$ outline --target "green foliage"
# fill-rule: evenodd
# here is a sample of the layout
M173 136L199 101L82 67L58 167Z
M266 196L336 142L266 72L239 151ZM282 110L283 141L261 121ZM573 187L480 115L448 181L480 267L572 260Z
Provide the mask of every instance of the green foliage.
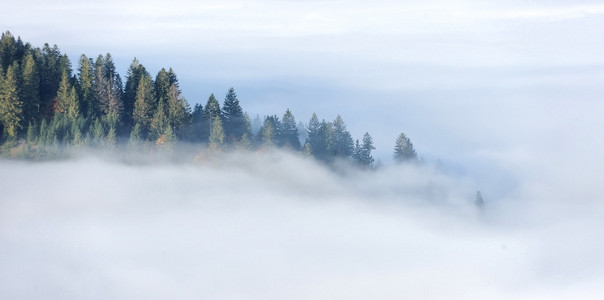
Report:
M93 64L90 59L85 56L87 55L82 55L79 60L78 73L79 92L79 96L81 107L80 107L82 114L86 117L91 119L97 117L99 110L96 102L94 86L93 87L94 75L94 71Z
M11 139L16 138L19 130L22 126L21 122L23 119L22 108L23 104L19 97L19 91L17 83L18 77L17 71L18 69L18 65L16 61L7 70L0 83L0 121L3 125L5 134Z
M133 120L135 124L139 125L139 129L141 134L141 138L145 138L147 136L153 116L154 100L152 92L152 84L150 75L146 74L143 74L139 81L136 93L135 101L134 103Z
M287 108L281 119L276 115L267 115L262 123L259 114L252 121L242 108L234 88L228 89L222 109L212 93L204 106L197 102L192 111L186 99L182 96L176 74L171 68L167 71L162 68L154 79L135 57L128 70L125 89L110 54L99 55L95 61L82 54L78 61L77 77L72 76L72 67L67 55L61 53L58 47L45 44L43 48L33 48L6 32L0 39L0 131L5 142L2 153L21 153L14 156L36 158L48 158L59 157L65 146L89 145L106 148L123 147L125 140L131 149L141 149L142 144L151 147L160 146L169 148L179 140L191 142L209 142L211 151L219 151L228 145L248 150L261 143L265 147L285 147L330 164L337 159L351 159L363 167L370 167L375 163L371 153L374 148L371 136L367 133L363 136L362 143L354 143L340 114L331 122L320 120L314 112L307 126L301 122L297 123L293 113ZM394 157L396 161L416 160L417 155L410 140L402 132L396 141ZM26 143L16 141L19 136L26 137Z
M221 111L220 106L214 95L215 94L211 94L208 99L203 112L203 139L208 140L211 132L212 122L214 122L215 118L218 117L222 119L222 115Z
M63 73L62 79L57 94L57 112L65 115L74 120L79 116L79 103L75 89L70 83L66 73Z
M301 147L299 139L298 130L294 115L292 113L288 108L282 117L281 126L281 131L280 135L282 138L283 145L296 151L300 149Z
M266 118L263 127L261 131L262 144L265 146L270 147L275 145L275 142L274 142L276 134L274 133L276 132L274 123L270 118Z
M398 137L395 144L394 151L394 160L399 163L408 161L417 160L417 155L412 143L408 137L402 132Z
M371 151L375 149L373 145L373 140L371 136L366 132L363 137L361 145L357 139L355 144L354 159L356 163L363 167L370 167L373 165L374 159L371 154Z
M30 122L38 120L40 112L41 101L39 91L40 76L39 75L37 66L32 53L28 53L25 57L21 73L21 81L20 98L23 103L23 118L25 122Z
M210 145L210 149L215 150L219 150L223 144L225 139L225 137L222 120L219 116L216 116L212 124L211 133L209 139Z
M152 140L156 140L160 138L164 134L166 130L170 125L168 117L167 109L166 104L163 98L161 98L150 124L150 136Z
M237 98L237 94L235 93L234 88L230 87L224 101L222 112L223 112L225 133L229 140L238 141L241 137L247 130L246 126L246 122L243 111L241 107Z

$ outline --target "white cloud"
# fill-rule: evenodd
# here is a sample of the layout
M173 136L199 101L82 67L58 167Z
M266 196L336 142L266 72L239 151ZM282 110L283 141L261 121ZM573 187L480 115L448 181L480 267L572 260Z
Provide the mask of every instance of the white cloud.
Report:
M540 188L538 180L524 181L511 198L500 198L483 190L488 205L481 215L472 205L475 187L472 181L448 176L429 168L387 168L377 172L336 175L309 161L286 154L270 152L226 157L222 163L197 166L177 165L129 165L95 159L42 163L2 162L0 173L3 193L0 199L0 294L4 298L75 297L128 298L260 298L264 299L395 298L402 296L429 298L508 297L529 299L537 297L564 298L573 295L599 295L603 266L599 259L604 243L594 238L603 224L600 217L603 208L597 199L588 199L580 205L572 201L553 201L549 196L570 191L575 185L551 185L548 192ZM543 179L557 169L542 170Z

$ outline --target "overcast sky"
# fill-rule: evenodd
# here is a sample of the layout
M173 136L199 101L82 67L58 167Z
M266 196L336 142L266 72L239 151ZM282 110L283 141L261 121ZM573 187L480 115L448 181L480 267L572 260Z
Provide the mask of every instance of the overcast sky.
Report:
M492 158L529 150L543 153L542 147L562 129L575 133L587 129L575 124L601 125L592 112L600 110L604 92L604 5L598 1L371 1L135 1L55 1L4 1L0 19L0 29L8 30L39 47L45 42L55 43L74 60L83 53L95 58L99 53L111 52L123 77L134 55L154 74L162 67L173 67L179 77L184 94L191 104L206 101L211 92L221 100L229 87L235 87L243 107L251 114L280 114L290 107L298 120L307 122L313 112L328 120L341 113L355 139L367 131L373 135L377 147L376 156L386 163L390 162L395 138L402 131L408 135L423 158L457 164L473 172L487 164L492 167L503 163ZM574 137L565 137L568 142L586 143Z

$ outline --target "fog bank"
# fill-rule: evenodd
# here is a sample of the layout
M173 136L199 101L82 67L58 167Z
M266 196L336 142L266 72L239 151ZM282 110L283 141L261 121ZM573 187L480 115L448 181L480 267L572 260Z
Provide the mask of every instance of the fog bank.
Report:
M476 183L468 178L453 177L429 166L392 166L373 172L353 171L337 174L310 160L279 152L232 154L215 163L180 165L128 165L115 161L93 158L39 163L0 161L0 299L75 298L124 299L128 298L283 299L518 298L597 298L601 295L604 264L600 258L604 247L599 231L603 227L602 206L596 198L586 198L581 201L564 201L551 195L567 195L569 185L549 185L545 191L539 181L519 182L517 187L505 194L494 195L482 190L487 205L481 210L474 205Z

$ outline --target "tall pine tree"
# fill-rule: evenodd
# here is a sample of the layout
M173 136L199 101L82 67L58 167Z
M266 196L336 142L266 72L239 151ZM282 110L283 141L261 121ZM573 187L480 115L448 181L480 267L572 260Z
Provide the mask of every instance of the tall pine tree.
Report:
M222 110L223 112L225 133L228 140L234 141L238 141L241 137L246 131L246 127L243 110L242 109L237 98L237 94L235 93L234 88L231 87L228 92L225 98Z
M18 65L15 61L8 69L0 84L0 122L2 122L4 129L4 134L12 139L16 138L22 126L23 115L22 108L22 103L19 97L18 80Z
M417 159L417 155L412 143L408 137L402 132L398 137L395 144L394 153L394 160L399 163L403 162L410 161Z

